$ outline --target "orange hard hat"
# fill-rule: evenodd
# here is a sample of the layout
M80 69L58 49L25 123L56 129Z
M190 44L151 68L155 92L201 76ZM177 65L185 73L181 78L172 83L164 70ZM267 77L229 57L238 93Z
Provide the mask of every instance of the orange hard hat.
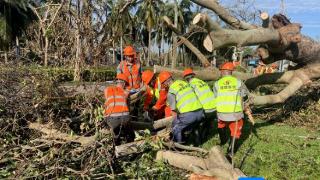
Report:
M172 77L171 73L167 71L164 71L160 72L159 76L159 80L161 84L165 82L167 80Z
M136 54L135 50L132 46L128 45L130 46L126 46L123 51L123 54L126 56L131 56Z
M234 70L234 66L232 62L226 62L220 66L220 70L226 70L233 71Z
M129 81L127 76L125 74L121 73L117 75L116 78L118 80L122 80L126 82L127 84L128 82Z
M183 77L193 74L195 74L191 68L186 68L183 73Z
M148 70L147 70L143 72L141 77L143 82L147 85L148 85L154 76L154 73L152 71Z

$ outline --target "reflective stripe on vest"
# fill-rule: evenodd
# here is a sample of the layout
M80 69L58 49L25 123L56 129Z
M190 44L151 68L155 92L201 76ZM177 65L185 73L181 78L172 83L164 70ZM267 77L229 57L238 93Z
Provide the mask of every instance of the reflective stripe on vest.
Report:
M107 116L112 115L110 114L118 113L129 112L128 106L127 105L127 101L124 90L122 88L113 86L109 86L111 87L107 87L104 92L106 101L105 102L105 110L104 114Z
M176 97L176 108L178 109L179 113L183 113L190 112L201 109L203 107L202 106L193 90L190 85L186 82L181 80L176 80L169 88L169 93L171 93L175 95Z
M226 113L241 112L243 111L242 102L242 98L240 93L241 89L240 90L242 82L236 78L232 76L225 76L218 80L214 85L217 92L216 99L217 112Z
M199 100L203 107L203 109L208 110L214 110L216 109L216 105L215 98L213 91L210 88L208 84L201 80L196 78L193 78L190 82L190 84L195 91L196 94Z
M139 63L133 64L131 67L131 71L129 68L126 61L121 61L121 69L122 73L126 75L128 78L129 82L127 87L125 88L129 90L132 89L138 89L140 88L141 80L140 69L140 65Z

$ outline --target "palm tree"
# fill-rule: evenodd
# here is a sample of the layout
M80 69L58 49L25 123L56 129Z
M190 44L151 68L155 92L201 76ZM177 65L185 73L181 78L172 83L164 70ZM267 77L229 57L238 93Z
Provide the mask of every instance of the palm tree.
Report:
M115 50L115 46L116 42L120 43L121 59L122 57L122 44L123 38L125 41L125 34L129 33L133 30L134 19L131 13L129 8L127 8L121 12L120 11L126 2L126 1L122 0L118 1L112 1L110 0L109 7L109 12L107 15L107 19L108 23L105 27L105 29L109 35L113 40L113 49ZM114 53L114 61L115 59L115 52Z
M22 34L26 28L32 21L36 19L35 16L32 11L28 6L31 2L23 0L14 0L16 1L8 0L3 0L1 1L0 2L0 49L3 50L7 51L9 47L11 42ZM7 57L6 55L5 53L5 57ZM7 58L5 58L6 60L7 62Z
M157 24L157 20L159 17L160 8L163 4L163 2L159 0L144 0L140 5L138 8L137 15L140 19L141 22L143 22L143 28L147 30L148 32L148 55L147 64L148 66L151 60L151 56L152 36L152 30L156 28L155 27Z
M185 33L187 29L188 26L192 20L193 16L193 11L192 13L191 8L192 4L190 0L175 0L174 3L167 3L165 7L165 14L162 14L167 16L171 19L175 21L174 23L176 27L180 32ZM169 44L173 43L173 44L174 49L177 44L177 42L176 35L169 29L165 29L169 32L166 33L167 37L166 40ZM176 56L177 51L173 49L171 58L172 62L172 68L175 68L176 65L177 55ZM179 47L183 49L185 48L183 47Z

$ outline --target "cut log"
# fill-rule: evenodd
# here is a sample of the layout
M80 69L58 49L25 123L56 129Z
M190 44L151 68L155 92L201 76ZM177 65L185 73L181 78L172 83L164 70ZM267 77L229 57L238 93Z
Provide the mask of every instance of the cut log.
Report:
M192 24L206 27L207 31L209 32L213 30L220 30L222 29L217 22L212 21L210 17L209 18L208 14L200 13L198 13L194 18L192 22Z
M125 144L120 145L115 147L115 153L116 157L120 157L141 152L142 151L142 147L144 146L146 142L143 140L141 141L137 141Z
M232 166L227 160L224 156L219 146L216 146L211 149L207 158L202 158L188 155L184 155L176 152L170 151L158 151L156 158L158 160L163 160L176 167L190 171L192 171L198 174L209 176L213 176L222 179L237 179L241 177L245 176L240 170L232 168Z
M205 47L207 51L212 52L214 50L213 45L213 41L212 43L211 36L209 35L207 35L203 42L203 46Z
M217 68L209 67L199 71L194 71L195 73L197 78L207 81L216 80L220 78L220 72ZM159 66L155 65L154 67L154 71L160 73L158 72L164 71L168 71L170 72L176 77L182 78L183 76L183 71ZM255 75L247 73L243 73L235 71L233 74L234 76L242 80L246 80L255 77Z
M157 120L158 121L154 121L153 128L156 129L164 128L165 127L170 128L174 119L174 117L172 116L165 118Z
M215 12L219 17L221 19L225 22L233 27L233 28L246 30L250 29L254 29L258 27L255 26L250 24L243 21L241 21L233 16L223 7L215 0L190 0L193 2L203 7L205 7Z
M262 12L260 15L260 17L262 21L262 27L267 28L269 28L269 24L270 20L269 16L267 12Z

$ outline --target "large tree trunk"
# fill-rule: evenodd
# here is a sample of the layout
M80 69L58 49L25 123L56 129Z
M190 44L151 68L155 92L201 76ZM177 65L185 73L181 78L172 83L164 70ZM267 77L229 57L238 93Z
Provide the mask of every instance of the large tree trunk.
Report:
M190 0L193 2L203 7L205 7L215 12L219 17L221 19L228 24L237 29L243 29L245 30L250 29L254 29L257 27L255 26L245 22L241 21L233 16L223 7L216 1L218 0Z
M218 146L214 146L210 151L206 158L202 158L194 156L184 155L176 152L170 151L158 151L156 159L159 160L163 160L176 167L190 171L192 171L198 174L217 177L219 179L237 179L246 175L238 169L234 169L225 157L221 150Z
M217 68L213 67L209 67L198 71L194 71L196 75L197 78L207 81L214 80L218 80L220 77L220 72ZM183 76L183 71L159 66L155 65L157 66L154 66L154 71L160 73L158 72L164 71L168 71L172 73L176 77L182 78ZM247 80L251 78L255 77L253 74L237 72L234 72L233 75L242 80Z

